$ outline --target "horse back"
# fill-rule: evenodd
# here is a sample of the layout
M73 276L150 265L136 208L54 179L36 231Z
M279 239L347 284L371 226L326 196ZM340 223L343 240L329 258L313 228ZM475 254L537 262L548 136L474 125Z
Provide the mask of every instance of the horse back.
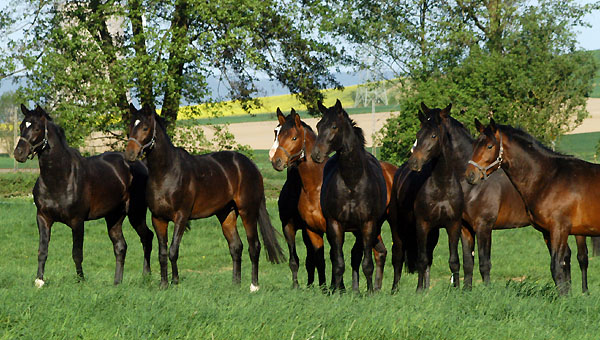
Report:
M96 219L105 216L112 211L118 206L123 205L123 210L126 208L124 204L129 198L129 190L133 177L129 165L125 160L122 153L108 152L95 156L84 158L83 163L85 169L84 190L84 194L89 203L89 208L88 219Z

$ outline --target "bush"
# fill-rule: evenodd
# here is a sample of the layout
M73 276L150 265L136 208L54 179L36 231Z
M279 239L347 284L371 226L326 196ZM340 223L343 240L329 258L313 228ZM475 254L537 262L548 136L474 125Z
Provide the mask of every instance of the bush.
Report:
M27 172L10 172L0 174L0 196L5 197L26 196L31 194L36 181L39 175L37 173Z

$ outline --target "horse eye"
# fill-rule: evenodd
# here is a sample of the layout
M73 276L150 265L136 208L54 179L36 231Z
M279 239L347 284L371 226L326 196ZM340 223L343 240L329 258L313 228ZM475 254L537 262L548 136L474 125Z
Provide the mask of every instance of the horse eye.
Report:
M488 149L492 149L493 148L493 144L492 146L491 144L487 146Z
M143 131L147 131L150 129L148 127L144 127L143 130Z
M334 125L333 124L332 129L337 129L337 127L338 126Z
M436 138L437 137L436 134L433 134L431 138Z
M297 140L297 137L293 137L292 139L293 141Z

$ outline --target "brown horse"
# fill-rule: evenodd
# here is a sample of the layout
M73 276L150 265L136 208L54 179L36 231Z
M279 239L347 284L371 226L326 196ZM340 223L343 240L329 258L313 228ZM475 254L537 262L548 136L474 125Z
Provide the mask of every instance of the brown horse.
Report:
M471 155L474 141L469 132L461 123L452 117L449 111L430 109L422 102L423 113L419 115L421 126L413 151L412 160L422 164L440 158L451 164L449 168L459 179L464 199L462 235L464 271L464 283L466 287L470 287L472 282L474 237L477 235L480 272L485 284L490 280L491 258L491 240L492 230L517 228L532 225L522 199L502 169L493 173L488 180L477 186L473 186L467 183L464 174L467 163ZM585 237L577 237L578 251L578 258L585 257L585 261L580 261L583 275L583 291L587 290L586 278L587 258L587 248L585 244Z
M242 244L236 226L237 216L241 216L248 240L250 257L252 264L252 276L251 291L258 290L258 266L261 247L257 231L257 221L266 247L269 261L279 262L284 258L276 237L276 230L272 227L266 208L262 175L252 161L240 153L226 151L196 156L191 155L183 149L173 146L166 132L163 121L150 106L145 106L139 111L132 104L130 108L132 116L129 131L130 138L125 153L126 159L135 160L142 152L146 154L149 173L146 198L152 214L152 220L159 243L159 260L161 268L161 287L167 287L167 228L169 220L175 223L172 242L168 256L172 266L172 283L176 285L179 281L177 262L181 239L190 219L203 218L216 215L221 223L223 233L228 242L233 262L233 282L238 285L241 280L241 262Z
M145 188L148 175L146 167L140 162L127 163L121 153L109 152L94 157L82 157L78 151L68 146L63 131L41 107L37 106L35 110L29 110L22 104L21 109L25 116L20 126L20 139L14 151L15 160L23 163L29 155L32 159L37 153L39 162L40 174L33 189L34 202L37 208L37 221L39 233L38 268L35 284L38 288L44 285L44 272L53 222L62 222L72 229L73 242L72 255L78 276L84 278L82 267L83 255L84 221L105 218L109 236L113 244L116 263L114 283L118 284L122 281L127 245L122 233L122 223L126 215L139 236L144 250L144 258L143 273L149 273L153 234L146 225L146 217Z
M473 153L465 174L469 183L474 184L489 177L492 172L502 168L523 199L533 222L543 234L547 242L551 256L551 270L554 281L561 293L567 293L570 289L570 253L567 243L568 234L596 236L600 235L600 193L596 188L600 183L600 165L587 162L574 157L562 155L549 149L527 133L506 125L496 125L492 118L488 127L484 127L477 119L475 123L480 135L476 142Z
M275 130L275 142L270 151L270 159L275 170L281 171L285 168L296 169L301 179L301 190L296 210L307 227L308 240L305 239L308 252L307 256L316 256L316 262L320 285L325 284L325 265L323 249L324 245L323 236L326 231L326 221L321 210L320 201L321 187L325 162L317 163L307 156L312 152L317 136L311 128L301 120L299 116L293 108L286 118L278 107L277 114L279 125ZM297 286L298 259L295 248L295 235L297 227L287 223L283 228L290 252L290 267L293 276L294 286ZM381 289L383 273L387 251L379 234L374 251L376 266L375 289ZM360 264L362 259L362 244L357 240L352 250L353 289L357 290ZM389 202L393 176L398 167L386 162L380 162L388 189L387 202ZM288 171L288 182L291 176ZM309 284L313 283L309 278Z

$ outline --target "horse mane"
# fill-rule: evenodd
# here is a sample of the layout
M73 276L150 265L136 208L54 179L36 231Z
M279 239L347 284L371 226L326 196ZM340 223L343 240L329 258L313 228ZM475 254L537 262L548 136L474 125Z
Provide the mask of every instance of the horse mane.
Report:
M523 141L532 145L540 152L545 155L552 157L564 158L573 160L574 156L561 153L551 149L547 146L522 129L518 127L514 127L509 125L498 125L498 129L506 133L511 137L515 137Z
M63 128L50 119L48 121L47 119L48 129L49 129L53 128L55 133L58 138L59 142L63 147L66 150L74 156L81 158L83 157L79 151L75 148L71 147L67 142L65 132Z
M282 126L282 128L287 128L285 129L291 128L295 126L295 119L292 114L288 114L285 118L285 122ZM309 130L309 131L314 133L314 130L307 124L303 121L301 119L301 123L303 127L304 128Z
M351 119L346 111L342 109L343 115L350 123L352 130L354 134L358 139L360 143L361 146L364 147L366 143L363 130L361 129L353 119Z

